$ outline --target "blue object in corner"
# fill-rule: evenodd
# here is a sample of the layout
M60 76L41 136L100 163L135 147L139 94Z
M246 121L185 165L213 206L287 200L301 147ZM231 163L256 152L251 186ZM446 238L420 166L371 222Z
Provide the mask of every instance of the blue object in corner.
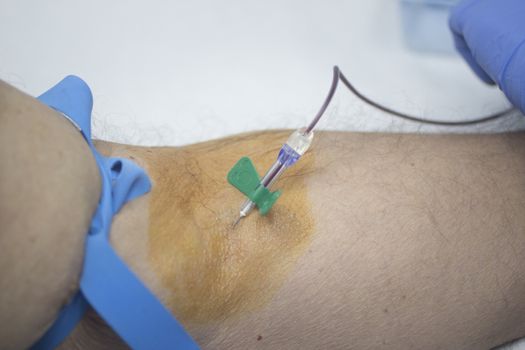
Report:
M199 347L172 315L153 294L126 265L110 245L109 238L112 219L125 203L150 191L151 184L145 171L129 160L121 158L110 158L99 155L91 140L91 124L92 94L86 83L78 77L69 76L39 97L40 101L60 112L76 124L92 151L98 165L102 180L102 191L99 205L93 218L86 239L84 262L79 291L70 302L61 311L53 326L30 348L37 350L55 348L63 341L81 319L89 304L132 349L199 349Z
M449 22L450 28L453 34L456 48L477 76L485 82L491 84L497 84L511 102L525 114L525 0L463 0L452 10Z

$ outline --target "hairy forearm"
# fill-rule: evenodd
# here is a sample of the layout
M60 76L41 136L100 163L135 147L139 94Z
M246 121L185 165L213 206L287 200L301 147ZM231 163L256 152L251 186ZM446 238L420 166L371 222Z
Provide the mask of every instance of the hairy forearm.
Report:
M267 218L252 215L233 231L230 227L242 198L224 179L229 167L243 154L251 155L260 171L269 165L286 133L259 133L176 149L148 149L109 145L107 152L132 157L147 168L154 182L153 193L134 206L126 207L116 220L112 234L117 250L172 310L204 348L250 348L258 345L273 348L463 348L488 348L523 335L524 295L523 263L525 243L522 234L525 222L521 213L525 196L525 145L522 134L483 136L445 136L320 133L310 153L282 179L283 196Z
M339 161L311 179L309 185L316 221L316 235L307 253L299 263L291 282L283 287L276 299L287 300L287 314L275 309L282 317L282 325L294 324L294 331L301 335L301 343L321 347L324 341L344 349L347 343L357 349L378 348L488 348L523 334L523 309L525 241L522 234L525 224L522 213L525 194L523 135L471 136L347 135L342 134L324 142L326 157ZM274 332L280 328L273 315ZM330 340L322 339L321 335L329 335ZM309 312L301 312L307 304ZM311 334L303 329L313 329Z
M242 155L250 155L260 172L271 164L288 132L266 132L241 135L180 148L144 148L100 142L96 146L107 155L129 157L147 169L153 181L153 192L126 205L113 221L111 240L117 251L153 292L168 306L203 348L370 348L488 348L523 335L525 283L523 273L525 249L523 208L525 201L525 135L392 135L319 132L312 150L276 184L285 192L266 218L254 213L233 230L231 225L244 198L224 180L227 172ZM83 138L73 126L55 112L5 84L0 86L1 158L0 200L2 229L0 240L6 249L0 259L1 284L2 348L27 346L42 334L75 289L80 275L84 237L101 191L97 168ZM124 345L91 311L61 348L110 348Z

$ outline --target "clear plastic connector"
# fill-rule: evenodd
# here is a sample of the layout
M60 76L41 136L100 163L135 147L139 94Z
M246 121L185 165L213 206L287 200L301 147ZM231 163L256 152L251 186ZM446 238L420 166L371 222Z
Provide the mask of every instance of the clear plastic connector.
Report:
M286 142L281 149L278 157L278 161L286 167L288 167L296 163L299 158L308 150L312 142L313 138L313 132L307 133L305 128L300 129L292 133Z

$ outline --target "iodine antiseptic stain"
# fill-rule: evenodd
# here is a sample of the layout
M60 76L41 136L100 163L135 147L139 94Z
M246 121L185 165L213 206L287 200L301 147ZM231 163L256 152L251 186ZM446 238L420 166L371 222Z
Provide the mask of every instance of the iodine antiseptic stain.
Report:
M245 197L226 182L226 174L240 157L250 155L260 174L274 161L279 149L290 132L266 132L213 141L176 149L162 148L144 157L147 162L148 171L154 184L150 203L149 258L164 287L169 290L168 305L182 323L206 323L230 318L265 305L279 288L308 245L314 229L310 203L302 174L311 171L314 156L308 152L293 168L292 166L274 188L283 188L283 194L266 217L261 217L256 210L233 230L232 223L238 216L238 210Z

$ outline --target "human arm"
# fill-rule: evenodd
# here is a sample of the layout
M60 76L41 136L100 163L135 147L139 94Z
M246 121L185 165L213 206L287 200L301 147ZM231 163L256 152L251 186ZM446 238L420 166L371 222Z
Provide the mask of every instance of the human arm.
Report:
M31 97L0 81L0 245L0 349L14 349L27 348L38 339L53 322L59 310L66 304L77 289L82 266L84 239L98 202L100 190L100 179L96 164L87 145L76 128L60 114Z
M115 220L112 233L116 249L149 286L160 296L203 348L351 348L360 349L453 348L470 349L489 348L523 335L525 283L523 273L525 249L523 206L525 195L525 144L522 134L498 135L393 135L338 133L319 133L310 153L288 173L276 187L285 192L266 219L255 213L231 230L242 196L225 182L225 173L241 155L249 154L259 169L265 169L271 162L287 132L243 135L182 148L145 148L100 144L101 149L114 155L131 157L148 170L155 185L151 194L124 208Z
M100 142L96 145L104 154L131 158L147 169L154 183L153 192L126 205L114 220L110 239L118 252L147 285L166 304L203 348L380 348L488 348L524 334L523 225L525 149L523 134L497 135L395 135L340 133L319 133L310 152L277 184L285 193L265 219L254 213L234 230L230 229L243 196L226 183L225 176L231 165L243 155L251 155L259 171L268 167L288 132L267 132L241 135L180 148L144 148ZM63 301L73 293L81 271L82 243L86 230L76 222L79 215L87 226L98 199L96 169L79 133L59 115L35 114L43 117L37 129L32 122L4 125L4 145L3 162L28 142L47 135L42 129L57 131L38 147L17 157L17 167L2 167L3 175L12 180L24 180L7 171L25 171L48 184L54 177L61 180L57 189L45 185L25 192L26 201L16 201L22 194L11 190L1 197L4 207L28 224L43 216L51 220L33 231L42 238L43 247L30 254L5 254L0 268L5 287L1 296L24 294L37 299L45 312L38 317L53 321ZM61 347L67 349L96 349L125 347L104 323L90 312ZM63 175L29 167L34 154L53 165L55 155L68 172ZM43 328L26 323L18 327L28 345L42 333ZM30 97L25 95L7 115L25 121L16 111L24 111ZM16 246L29 250L34 246L29 238L14 243L3 241L8 253ZM69 287L39 282L44 273L64 280ZM67 216L55 217L46 211L56 205L69 212ZM14 313L25 308L26 298L7 305ZM2 237L24 238L25 231L2 231ZM10 281L6 273L24 266L36 267L18 271ZM64 154L50 147L66 140ZM3 312L2 329L14 322ZM61 223L71 231L55 230ZM56 232L64 235L57 245ZM33 211L23 210L31 202ZM41 265L41 258L52 265Z

